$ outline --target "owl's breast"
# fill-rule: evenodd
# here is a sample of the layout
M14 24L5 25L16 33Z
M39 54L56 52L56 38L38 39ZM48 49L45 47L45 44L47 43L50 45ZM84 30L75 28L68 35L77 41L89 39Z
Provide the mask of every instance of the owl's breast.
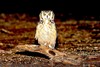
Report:
M53 26L52 28L52 25L43 25L43 26L40 31L40 38L41 38L46 40L54 38L55 40L56 35L56 31Z

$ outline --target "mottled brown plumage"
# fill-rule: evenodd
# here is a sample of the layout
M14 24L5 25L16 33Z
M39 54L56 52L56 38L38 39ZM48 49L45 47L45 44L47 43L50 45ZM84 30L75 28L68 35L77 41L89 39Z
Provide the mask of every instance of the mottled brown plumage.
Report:
M52 49L56 48L55 47L56 42L57 34L56 28L54 20L54 15L53 11L41 11L40 16L39 14L40 19L40 23L39 21L38 24L36 28L36 32L35 37L37 41L38 39L38 43L41 45L48 47Z

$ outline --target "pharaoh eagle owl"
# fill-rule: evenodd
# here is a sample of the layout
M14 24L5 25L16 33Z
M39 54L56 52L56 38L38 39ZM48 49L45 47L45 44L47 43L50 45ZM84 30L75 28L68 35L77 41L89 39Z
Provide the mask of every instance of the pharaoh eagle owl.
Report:
M49 10L50 11L41 11L41 13L39 15L40 21L39 21L37 26L36 29L35 39L37 40L40 45L41 46L42 45L43 46L50 47L48 48L54 49L55 47L56 42L57 34L56 28L54 20L55 15L54 15L53 11Z

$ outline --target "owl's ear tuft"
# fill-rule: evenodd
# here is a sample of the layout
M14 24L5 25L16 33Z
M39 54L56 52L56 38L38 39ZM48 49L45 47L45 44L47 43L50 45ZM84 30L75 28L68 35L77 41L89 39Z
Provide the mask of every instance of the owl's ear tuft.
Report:
M51 19L54 20L55 15L53 11L49 12L51 13Z
M39 15L40 20L43 20L42 15L43 17L43 11L41 11Z

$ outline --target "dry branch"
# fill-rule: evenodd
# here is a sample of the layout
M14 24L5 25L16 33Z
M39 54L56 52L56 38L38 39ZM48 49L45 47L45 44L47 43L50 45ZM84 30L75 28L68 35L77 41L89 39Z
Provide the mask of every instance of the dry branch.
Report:
M29 44L25 45L19 45L15 48L22 50L25 50L33 52L37 52L45 55L49 57L51 61L52 60L54 62L61 62L65 64L69 64L67 63L71 64L76 65L80 64L83 60L83 57L82 57L75 55L68 55L55 49L53 50L44 46L32 45L27 45Z

